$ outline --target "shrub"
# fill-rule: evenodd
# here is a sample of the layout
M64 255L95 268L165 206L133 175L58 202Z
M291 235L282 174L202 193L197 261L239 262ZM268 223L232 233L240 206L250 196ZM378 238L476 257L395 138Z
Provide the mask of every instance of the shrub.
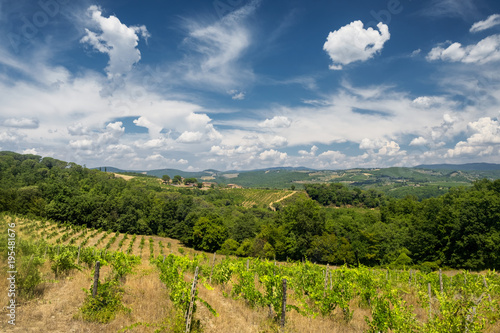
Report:
M96 298L92 297L93 285L88 289L84 289L87 295L85 300L79 312L82 318L87 321L93 321L103 323L107 323L114 319L117 312L122 310L125 311L131 311L122 304L121 299L124 291L123 290L116 279L110 279L103 283L98 282L97 293Z
M67 275L73 269L81 270L81 267L74 263L74 256L69 250L65 249L58 255L55 255L52 260L51 268L57 278L60 274Z

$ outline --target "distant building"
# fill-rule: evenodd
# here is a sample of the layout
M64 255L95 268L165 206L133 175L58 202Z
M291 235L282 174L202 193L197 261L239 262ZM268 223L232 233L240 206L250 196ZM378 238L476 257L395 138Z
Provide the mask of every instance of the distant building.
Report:
M235 188L239 189L243 188L242 186L235 184L227 184L227 187L230 188Z

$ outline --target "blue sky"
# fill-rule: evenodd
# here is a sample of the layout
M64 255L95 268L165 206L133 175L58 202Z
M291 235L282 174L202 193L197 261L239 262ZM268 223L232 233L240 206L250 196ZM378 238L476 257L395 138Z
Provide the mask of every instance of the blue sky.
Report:
M217 169L222 170L291 166L331 169L364 167L412 166L423 163L500 162L500 5L499 1L443 0L276 1L264 0L175 1L171 0L80 1L76 4L69 0L13 1L0 0L0 149L49 156L93 167L107 165L128 169L178 168L185 170Z

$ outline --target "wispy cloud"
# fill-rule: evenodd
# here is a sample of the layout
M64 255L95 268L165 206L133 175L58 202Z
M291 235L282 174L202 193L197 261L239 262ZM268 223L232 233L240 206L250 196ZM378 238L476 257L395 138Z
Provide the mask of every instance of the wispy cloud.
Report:
M476 44L472 44L464 47L458 42L453 43L445 48L441 46L438 46L432 49L427 56L427 60L432 61L438 60L454 62L475 63L483 64L500 60L500 35L493 35L485 38Z
M500 15L498 14L494 14L490 16L485 20L474 23L470 29L470 32L474 33L486 30L498 25L500 25Z
M173 72L187 83L198 86L210 87L215 90L229 91L253 81L254 74L251 68L241 61L252 42L252 33L245 20L253 14L259 5L260 1L253 1L248 4L228 14L215 22L206 23L192 20L185 20L188 34L183 43L189 52L182 61L173 68Z
M479 13L476 4L476 0L432 0L430 5L420 12L426 16L439 18L440 17L457 17L463 19L467 21L478 16Z

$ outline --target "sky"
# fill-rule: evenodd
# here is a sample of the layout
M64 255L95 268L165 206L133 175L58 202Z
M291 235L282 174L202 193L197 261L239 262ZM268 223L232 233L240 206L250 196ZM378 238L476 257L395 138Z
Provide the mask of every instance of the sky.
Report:
M47 156L92 167L111 166L129 170L145 170L171 168L191 171L208 169L239 170L286 166L323 169L371 168L438 163L500 162L500 2L496 0L355 0L351 1L259 0L123 0L119 1L19 0L0 0L0 150Z

